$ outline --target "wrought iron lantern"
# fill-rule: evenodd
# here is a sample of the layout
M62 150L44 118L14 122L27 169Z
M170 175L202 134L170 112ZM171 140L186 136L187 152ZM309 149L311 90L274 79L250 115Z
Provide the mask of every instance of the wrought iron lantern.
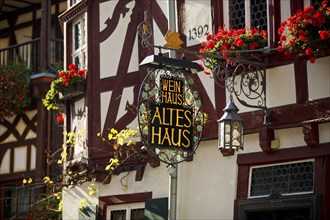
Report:
M230 101L227 105L224 110L224 115L218 121L218 139L219 143L218 146L220 150L224 149L229 151L238 150L240 149L243 150L243 121L239 116L237 113L239 111L232 99L232 96L230 96Z

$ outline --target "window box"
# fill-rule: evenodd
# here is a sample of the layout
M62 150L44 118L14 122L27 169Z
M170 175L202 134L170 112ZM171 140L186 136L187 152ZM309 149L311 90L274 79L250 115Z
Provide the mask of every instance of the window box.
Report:
M64 88L61 93L60 98L60 99L65 100L71 99L80 95L84 94L86 90L86 84L83 82L78 82L73 84L71 85L73 86L66 88Z

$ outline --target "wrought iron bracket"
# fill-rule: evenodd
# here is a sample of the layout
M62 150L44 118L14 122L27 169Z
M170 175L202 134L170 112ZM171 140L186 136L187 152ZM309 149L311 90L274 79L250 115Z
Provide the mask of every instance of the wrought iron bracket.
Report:
M222 87L227 89L231 94L234 94L239 103L246 107L267 110L266 101L266 65L267 61L264 63L249 60L216 56L205 55L203 56L204 66L212 67L211 71L216 84Z

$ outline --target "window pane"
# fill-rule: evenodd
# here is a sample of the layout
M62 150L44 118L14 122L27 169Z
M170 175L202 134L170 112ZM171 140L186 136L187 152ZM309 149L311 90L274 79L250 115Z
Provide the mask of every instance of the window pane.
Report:
M251 0L251 28L259 28L263 30L267 30L267 0Z
M82 45L85 45L86 41L86 35L87 37L86 30L86 25L85 18L83 18L82 21L82 37L83 35L82 40Z
M130 219L133 220L144 220L144 208L139 208L141 209L132 209L131 212Z
M74 50L76 50L80 48L81 44L80 39L81 41L81 23L79 22L75 24L74 27Z
M33 201L33 192L32 187L26 185L18 184L14 184L12 185L5 185L4 188L4 214L0 213L0 218L2 219L1 217L7 218L11 218L15 216L18 217L26 217L29 210L28 210L30 205Z
M115 211L111 211L111 214L110 219L113 220L126 220L126 210L113 210Z
M81 67L81 63L80 58L81 57L78 56L74 57L74 62L77 66L78 69L82 68Z
M16 186L14 185L6 185L4 188L4 216L5 218L9 218L15 215L16 211Z
M278 192L282 194L299 193L313 192L314 184L314 161L307 161L305 162L284 164L264 167L256 168L252 168L251 180L250 191L250 196L267 196L274 192Z
M230 28L238 29L245 28L245 0L230 0L229 3L229 24Z
M18 210L18 216L26 216L27 214L28 209L29 205L29 188L30 187L22 186L18 188L17 192Z

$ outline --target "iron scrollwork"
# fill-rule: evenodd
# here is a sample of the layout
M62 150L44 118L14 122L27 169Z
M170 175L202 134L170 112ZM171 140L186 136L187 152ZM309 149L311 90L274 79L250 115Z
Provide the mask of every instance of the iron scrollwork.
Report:
M212 66L212 74L215 80L216 84L222 87L227 89L230 93L235 95L236 99L243 105L247 107L256 108L266 110L266 65L263 63L252 61L234 58L218 57L216 63L214 56L204 56L203 61L205 66ZM248 100L249 102L245 101Z

